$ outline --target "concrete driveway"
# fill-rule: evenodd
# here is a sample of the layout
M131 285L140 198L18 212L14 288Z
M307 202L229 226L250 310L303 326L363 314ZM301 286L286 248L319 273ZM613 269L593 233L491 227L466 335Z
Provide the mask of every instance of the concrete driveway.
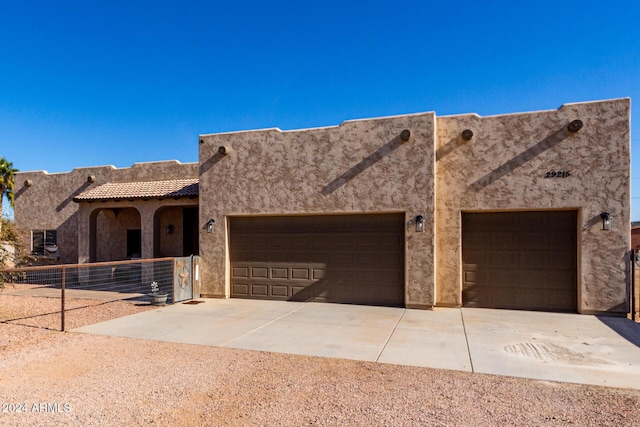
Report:
M317 303L266 301L239 299L201 299L203 303L195 305L180 303L133 315L75 329L79 332L252 350L349 359L556 381L640 389L640 325L624 318L604 317L569 314L467 308L441 308L426 310Z

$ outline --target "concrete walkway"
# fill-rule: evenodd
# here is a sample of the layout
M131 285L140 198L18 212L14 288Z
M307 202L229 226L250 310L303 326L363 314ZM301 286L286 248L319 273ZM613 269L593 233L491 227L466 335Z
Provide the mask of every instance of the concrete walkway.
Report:
M425 310L318 303L268 301L237 299L202 299L203 303L194 305L180 303L133 315L75 329L79 332L223 347L324 357L330 357L538 379L636 389L640 389L640 325L623 318L589 316L585 315L485 309L459 308Z

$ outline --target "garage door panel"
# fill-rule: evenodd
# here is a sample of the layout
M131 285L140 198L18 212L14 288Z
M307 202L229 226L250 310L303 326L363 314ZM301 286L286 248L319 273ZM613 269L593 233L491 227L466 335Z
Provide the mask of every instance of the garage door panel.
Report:
M314 268L312 271L312 280L317 280L324 279L326 276L326 271L327 270L323 269Z
M577 211L547 211L537 212L464 213L462 218L463 306L480 307L539 310L570 311L575 312L577 307Z
M291 271L291 279L294 280L308 280L311 276L309 269L305 268L292 268Z
M232 269L232 277L237 278L248 278L250 277L249 272L250 271L248 267L235 267L233 268Z
M272 285L270 288L270 295L271 297L280 298L285 298L289 296L290 294L290 289L288 286L284 285Z
M252 267L251 270L251 278L265 278L269 277L268 274L268 268L266 267Z
M264 296L268 296L268 288L266 285L256 284L251 284L250 287L250 295L253 296L257 296L261 297Z
M262 217L253 222L251 218L230 218L230 246L232 273L232 297L237 297L324 301L333 302L404 306L404 214L388 215L340 215L324 217Z
M290 277L288 268L278 267L273 267L269 270L271 271L271 276L269 276L273 279L289 279Z
M239 284L235 283L237 284L232 285L232 293L233 293L239 296L249 296L249 285L247 284Z

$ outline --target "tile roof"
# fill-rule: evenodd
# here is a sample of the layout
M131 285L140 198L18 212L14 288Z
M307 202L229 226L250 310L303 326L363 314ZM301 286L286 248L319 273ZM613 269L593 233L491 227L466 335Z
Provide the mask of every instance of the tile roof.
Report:
M113 182L109 182L83 192L73 198L74 202L93 201L122 200L143 199L159 199L170 198L197 197L199 194L199 188L198 179L180 179L178 180L148 181L146 182L125 182L119 183Z

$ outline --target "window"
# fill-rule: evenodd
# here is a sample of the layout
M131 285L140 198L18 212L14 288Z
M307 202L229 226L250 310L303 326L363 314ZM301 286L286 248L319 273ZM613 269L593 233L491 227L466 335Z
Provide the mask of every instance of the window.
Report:
M46 255L55 256L58 250L57 243L57 230L32 230L32 255Z

